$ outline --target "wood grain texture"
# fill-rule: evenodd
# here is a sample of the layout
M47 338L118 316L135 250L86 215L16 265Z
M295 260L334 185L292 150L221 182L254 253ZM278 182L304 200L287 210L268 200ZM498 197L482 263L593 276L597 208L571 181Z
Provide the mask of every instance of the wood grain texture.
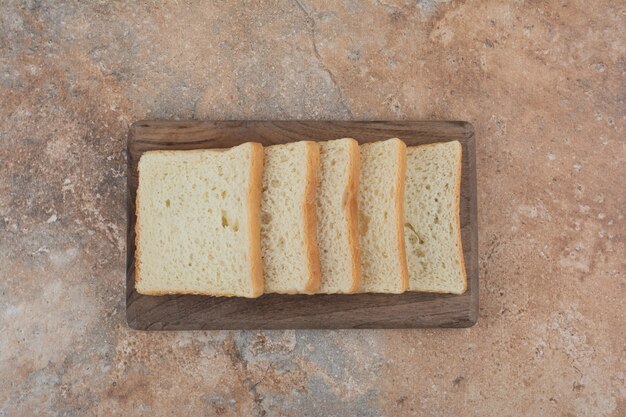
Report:
M128 137L128 200L126 305L127 322L131 328L143 330L246 329L397 328L436 327L469 327L476 323L478 315L478 241L474 131L471 125L465 122L385 121L377 122L321 121L140 121L132 125ZM247 141L254 141L267 145L302 140L328 140L351 136L361 143L397 137L403 139L409 146L454 140L460 140L463 150L460 217L463 249L468 280L468 290L462 295L433 294L425 293L330 295L290 295L268 294L256 299L215 297L188 295L148 296L138 294L134 288L135 216L135 199L138 182L137 165L142 153L149 150L164 149L168 150L231 147Z

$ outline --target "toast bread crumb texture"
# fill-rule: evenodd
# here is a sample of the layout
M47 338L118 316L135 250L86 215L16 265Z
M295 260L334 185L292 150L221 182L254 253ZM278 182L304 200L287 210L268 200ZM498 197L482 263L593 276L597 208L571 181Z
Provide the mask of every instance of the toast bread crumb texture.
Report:
M260 230L257 219L260 215L261 177L263 169L263 149L260 144L248 143L227 150L157 151L144 152L139 163L139 181L136 210L136 264L135 285L138 292L146 295L187 294L256 297L262 294L263 288L260 249Z
M407 289L408 277L404 245L403 226L404 184L406 168L406 145L400 139L394 138L384 141L365 144L360 146L361 158L360 177L358 197L359 230L362 276L361 292L402 293Z
M357 198L360 160L358 143L353 139L345 138L320 143L320 155L319 184L317 194L317 201L318 241L321 270L321 281L319 293L353 293L359 288L361 279L360 268L360 260L358 248L358 223Z
M458 141L410 147L407 151L407 166L405 198L405 240L407 251L407 260L409 272L409 291L416 291L460 294L466 291L467 283L461 241L459 213L462 147Z
M265 280L265 293L300 293L312 294L318 291L320 283L320 267L317 240L316 203L316 193L318 182L319 154L319 146L316 142L303 141L280 145L275 145L264 148L265 156L265 167L263 175L263 189L261 207L261 247Z

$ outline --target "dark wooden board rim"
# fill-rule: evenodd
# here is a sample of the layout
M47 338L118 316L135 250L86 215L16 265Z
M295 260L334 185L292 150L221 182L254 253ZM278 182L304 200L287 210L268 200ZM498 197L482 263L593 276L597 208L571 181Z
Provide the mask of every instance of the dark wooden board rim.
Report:
M478 241L474 128L470 123L461 121L261 121L257 120L197 121L142 120L131 124L127 145L128 167L128 197L126 305L127 322L131 328L141 330L257 329L390 328L443 327L470 327L478 321ZM266 145L301 140L325 140L343 137L353 137L362 143L396 136L402 138L409 146L458 139L463 146L463 160L461 198L461 216L463 249L468 279L468 290L462 295L426 293L331 295L288 295L268 294L255 299L197 296L193 295L145 296L134 291L134 253L135 197L137 182L136 164L144 151L159 149L185 149L230 147L248 141L256 141Z

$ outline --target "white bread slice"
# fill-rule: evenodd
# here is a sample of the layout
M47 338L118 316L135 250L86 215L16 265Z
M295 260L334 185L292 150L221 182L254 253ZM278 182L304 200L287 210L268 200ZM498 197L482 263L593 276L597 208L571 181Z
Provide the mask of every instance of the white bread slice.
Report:
M260 202L264 152L260 144L247 143L228 150L154 151L143 153L139 163L139 183L136 203L136 266L135 285L138 293L152 295L175 294L198 294L228 296L257 297L263 293L262 266L260 250Z
M319 293L355 293L360 286L361 276L358 237L358 221L357 200L360 160L358 143L353 139L346 138L319 143L320 154L319 183L317 193L317 233L321 270L321 281Z
M265 280L265 292L290 294L299 293L313 294L319 289L320 279L320 268L317 241L316 208L315 199L318 182L319 146L316 142L302 141L287 144L265 147L265 167L263 175L263 189L261 207L261 248Z
M467 286L461 240L459 215L462 148L458 141L432 144L407 148L407 169L405 191L405 237L409 275L409 291L417 291L462 294Z
M394 138L389 140L361 145L360 149L361 163L358 199L360 248L362 271L361 292L402 293L407 289L408 279L403 231L404 186L406 167L406 145L400 139Z

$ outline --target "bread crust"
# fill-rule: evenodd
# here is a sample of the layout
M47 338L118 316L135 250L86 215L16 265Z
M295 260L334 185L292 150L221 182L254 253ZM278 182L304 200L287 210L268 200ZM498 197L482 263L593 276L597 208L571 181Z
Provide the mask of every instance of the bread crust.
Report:
M346 215L348 222L348 236L351 253L352 279L352 284L348 293L356 293L360 288L362 280L360 249L360 245L358 231L358 192L360 173L360 150L358 142L353 139L349 139L349 171L348 182L346 188L346 192L348 196L347 203L345 207Z
M400 292L406 291L408 287L408 267L406 259L406 252L404 234L404 189L406 174L406 145L402 140L395 138L395 140L399 142L400 145L398 149L398 175L396 181L396 212L398 216L396 223L398 242L398 252L400 257L401 269L401 283Z
M302 206L305 222L304 229L305 244L309 276L304 291L307 294L315 294L319 289L321 281L321 270L317 237L316 193L319 179L318 174L320 160L319 143L306 140L305 145L307 149L307 162L306 166L307 176L307 181Z
M261 251L260 232L260 212L262 189L262 180L264 165L264 155L263 146L258 143L252 143L252 152L250 176L250 187L248 191L248 225L250 274L252 282L251 293L251 297L257 297L263 294L264 289L263 266Z
M135 270L135 289L138 293L143 294L147 294L141 290L140 286L142 277L141 270L141 247L140 243L141 225L140 219L141 189L141 175L139 174L141 170L141 157L138 163L138 183L136 199L135 210L135 252L134 256Z
M467 277L464 258L462 243L461 229L460 216L460 200L461 186L462 164L462 147L461 142L455 141L458 145L459 151L459 155L457 163L457 180L455 185L456 213L457 233L458 251L459 251L458 255L460 260L460 264L463 280L463 289L457 294L463 294L467 289Z
M260 206L262 187L262 177L264 162L263 146L259 143L247 142L237 146L252 146L250 187L247 194L249 207L248 216L250 244L249 250L251 269L252 290L250 294L244 295L225 292L195 291L185 291L184 293L176 291L161 291L141 290L140 285L142 277L141 270L141 251L140 238L141 230L140 213L141 195L140 191L141 175L139 175L139 183L137 191L135 213L136 217L135 230L135 289L139 294L152 296L175 295L201 295L227 297L238 297L255 298L263 294L263 271L260 244ZM233 148L225 149L197 149L183 151L188 153L223 152ZM160 154L177 153L182 151L152 150L143 154ZM141 172L141 157L138 166L138 171ZM256 201L256 205L250 205Z

